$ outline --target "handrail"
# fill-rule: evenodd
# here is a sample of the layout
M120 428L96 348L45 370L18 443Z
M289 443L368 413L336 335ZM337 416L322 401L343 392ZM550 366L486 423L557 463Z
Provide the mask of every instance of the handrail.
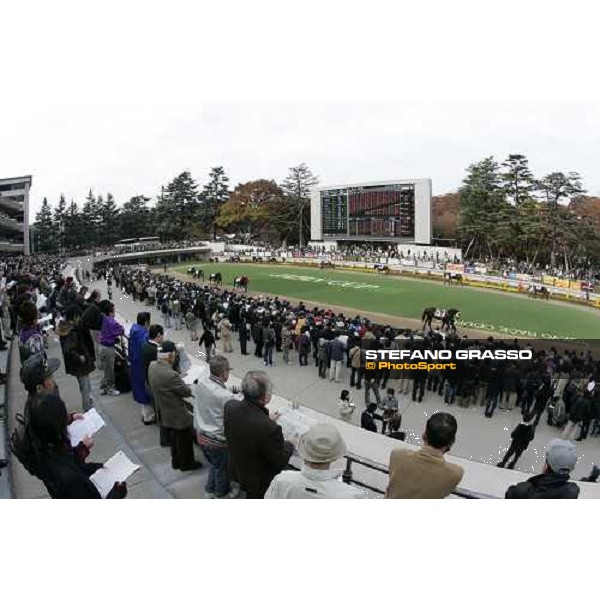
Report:
M352 470L352 464L355 463L370 469L384 474L389 476L389 469L384 465L375 461L358 456L349 452L344 457L346 460L346 467L342 476L343 481L348 484L353 484L364 488L379 494L384 495L385 491L360 481L354 478ZM451 495L463 499L481 499L492 498L492 496L478 493L462 488L456 488Z

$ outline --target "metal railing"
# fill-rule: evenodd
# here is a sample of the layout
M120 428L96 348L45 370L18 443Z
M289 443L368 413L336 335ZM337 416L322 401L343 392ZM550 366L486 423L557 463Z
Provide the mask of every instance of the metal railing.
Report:
M353 465L359 465L373 471L389 476L389 471L388 467L380 463L356 455L352 453L348 453L343 456L347 464L341 478L346 484L360 487L381 496L385 496L385 490L360 480L355 477L353 470ZM461 499L490 499L494 497L478 493L462 488L456 488L449 497ZM290 464L289 466L294 470L301 470L297 466Z

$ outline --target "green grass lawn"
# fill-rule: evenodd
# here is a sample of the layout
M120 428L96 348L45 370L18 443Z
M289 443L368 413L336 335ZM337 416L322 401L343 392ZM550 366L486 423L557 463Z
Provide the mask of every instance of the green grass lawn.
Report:
M380 276L343 270L331 271L284 265L222 264L195 264L204 270L206 277L210 272L221 271L225 285L231 285L235 275L247 274L250 279L249 291L260 292L296 298L326 306L330 304L347 307L358 312L367 311L419 319L425 307L456 308L462 311L462 323L464 327L494 331L515 336L600 339L600 311L530 299L525 296L490 292L468 287L445 287L436 283L406 278ZM184 274L190 264L176 268Z

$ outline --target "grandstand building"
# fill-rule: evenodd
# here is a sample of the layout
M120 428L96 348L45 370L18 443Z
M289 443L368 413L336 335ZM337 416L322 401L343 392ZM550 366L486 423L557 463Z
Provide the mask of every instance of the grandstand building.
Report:
M28 255L30 251L29 238L29 192L32 181L32 176L25 176L4 179L0 179L0 252L16 252Z
M430 179L418 179L414 180L401 180L320 187L312 189L311 206L311 242L335 247L338 242L346 241L357 242L383 242L403 244L410 243L421 245L431 245L432 231L431 202L432 192L432 183Z

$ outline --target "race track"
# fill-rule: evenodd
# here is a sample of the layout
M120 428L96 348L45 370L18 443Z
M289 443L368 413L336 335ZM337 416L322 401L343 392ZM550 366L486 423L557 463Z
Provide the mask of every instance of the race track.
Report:
M462 327L500 334L537 338L557 338L600 339L600 311L584 307L532 299L519 295L495 293L468 287L446 287L433 282L390 276L380 276L343 270L330 271L281 264L273 265L235 264L227 263L211 264L193 263L207 274L217 271L222 272L224 285L231 285L235 276L247 274L250 279L249 291L302 299L325 306L334 305L349 308L348 313L361 311L420 320L424 307L457 308L462 311ZM185 274L190 264L175 268L177 272Z

